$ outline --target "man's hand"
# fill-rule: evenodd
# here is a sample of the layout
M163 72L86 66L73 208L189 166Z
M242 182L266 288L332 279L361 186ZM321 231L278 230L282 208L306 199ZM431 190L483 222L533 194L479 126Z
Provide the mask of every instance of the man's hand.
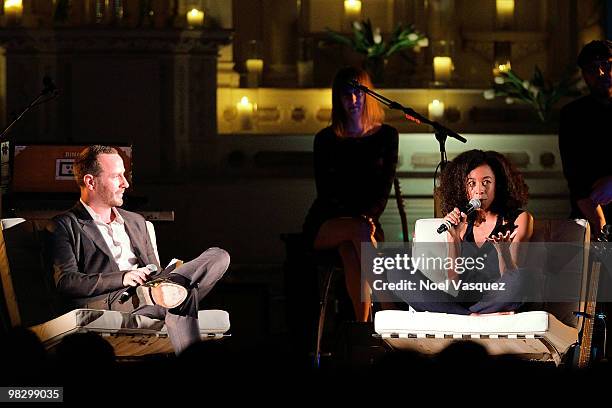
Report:
M148 267L142 267L137 269L126 272L123 277L123 286L138 286L143 284L149 280L149 276L152 272Z
M612 176L608 176L599 179L594 183L592 192L590 198L595 204L606 205L612 201Z

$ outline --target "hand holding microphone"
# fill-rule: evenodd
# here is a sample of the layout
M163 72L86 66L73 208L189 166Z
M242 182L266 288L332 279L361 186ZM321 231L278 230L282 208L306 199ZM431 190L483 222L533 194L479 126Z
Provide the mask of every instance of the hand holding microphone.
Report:
M446 231L449 231L456 226L461 222L461 213L468 215L477 209L481 208L481 202L478 198L473 198L466 205L459 208L460 214L458 214L454 211L448 214L444 222L438 227L437 232L440 234Z
M128 287L120 294L119 303L123 303L130 299L136 292L136 288L144 283L149 280L149 275L152 273L157 272L158 268L155 264L149 264L144 267L129 271L124 274L123 281L124 286Z

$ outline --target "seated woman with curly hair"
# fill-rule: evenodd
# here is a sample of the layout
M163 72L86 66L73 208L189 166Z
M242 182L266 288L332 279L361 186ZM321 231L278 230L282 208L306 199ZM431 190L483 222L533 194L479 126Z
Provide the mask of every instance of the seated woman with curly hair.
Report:
M460 314L471 314L511 312L521 307L520 292L524 279L524 246L518 244L530 241L533 231L533 216L522 208L528 199L528 188L521 173L502 155L493 151L470 150L459 155L446 166L441 177L440 191L442 211L446 213L444 220L452 225L446 233L449 257L455 261L458 257L485 260L469 268L454 268L447 269L448 280L460 283L462 288L466 284L503 282L504 291L489 291L459 290L457 298L440 291L420 291L400 296L416 310ZM481 207L467 216L459 209L468 201L475 198L480 200ZM428 280L419 271L412 279Z

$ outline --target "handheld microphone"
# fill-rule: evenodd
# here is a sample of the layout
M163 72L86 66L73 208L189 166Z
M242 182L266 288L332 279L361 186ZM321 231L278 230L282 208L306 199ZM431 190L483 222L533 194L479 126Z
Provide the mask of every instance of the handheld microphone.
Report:
M139 285L135 286L130 286L125 289L121 294L118 301L121 304L125 303L128 300L136 293L137 288ZM155 264L150 264L146 265L147 270L148 269L153 273L157 272L158 268Z
M43 90L41 91L41 95L53 94L54 93L58 91L56 86L51 77L47 75L46 74L43 78Z
M481 202L478 198L474 198L469 201L467 205L461 208L460 207L460 211L468 215L477 209L481 208ZM451 226L453 227L455 226L448 221L446 221L437 228L437 232L440 234L448 230Z

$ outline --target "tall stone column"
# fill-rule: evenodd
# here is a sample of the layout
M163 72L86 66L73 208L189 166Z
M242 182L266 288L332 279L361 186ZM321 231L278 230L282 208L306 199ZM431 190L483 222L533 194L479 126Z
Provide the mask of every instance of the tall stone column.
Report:
M265 76L270 85L291 87L296 85L296 54L298 30L298 10L296 1L276 0L263 0L263 8L262 13L266 17L263 29L264 46L262 51L264 52Z
M234 64L233 46L231 44L219 47L219 56L217 62L217 81L219 87L238 87L240 80L239 74L234 70L235 62ZM206 0L204 5L210 18L215 19L215 22L223 29L233 29L233 19L232 0Z

